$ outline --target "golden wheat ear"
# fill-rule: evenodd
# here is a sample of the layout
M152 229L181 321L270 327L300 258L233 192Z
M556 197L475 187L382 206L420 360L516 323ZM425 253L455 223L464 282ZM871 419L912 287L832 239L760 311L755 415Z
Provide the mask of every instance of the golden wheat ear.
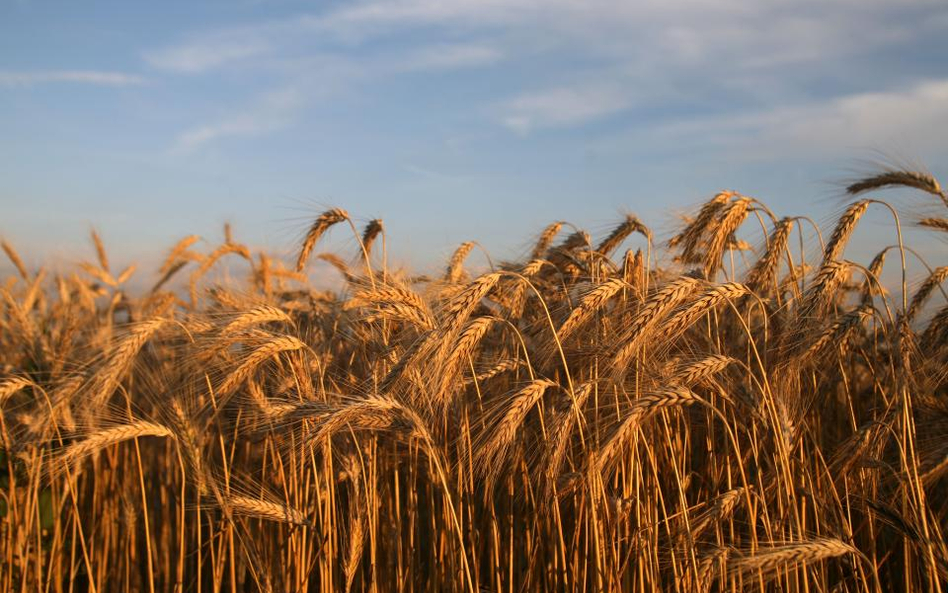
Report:
M847 186L846 191L851 195L856 195L874 190L897 186L907 187L917 189L940 198L948 205L948 201L937 179L929 173L905 170L889 170L857 181Z
M730 569L730 574L734 576L752 577L756 574L769 578L782 568L795 565L808 565L822 560L831 559L858 553L856 549L840 540L835 538L819 538L815 539L760 549L751 554L735 559Z
M651 231L636 217L630 214L626 216L625 220L621 223L597 246L596 251L603 255L608 256L630 235L635 232L640 232L650 243L652 236Z
M296 272L302 272L313 249L316 244L329 228L338 223L349 220L349 214L344 210L340 208L333 208L322 213L313 223L305 235L299 254L296 261Z
M918 221L918 225L925 228L946 232L948 232L948 218L928 217L929 218L924 218Z
M57 473L67 468L72 472L77 471L81 460L110 446L130 440L150 436L176 439L175 434L170 428L158 423L142 420L137 420L128 423L102 428L90 433L85 439L73 442L65 447L55 458L59 467L53 471Z
M10 261L24 280L29 281L29 274L26 267L17 251L13 247L13 246L5 241L0 241L0 245Z
M541 233L531 253L530 260L536 260L541 259L548 250L556 236L561 230L564 223L559 220L547 226Z
M384 225L382 219L373 219L368 223L364 229L362 237L362 243L367 255L371 255L374 243L378 237L384 233Z
M825 246L823 260L824 264L833 261L839 260L842 255L845 246L852 234L859 220L867 210L870 203L870 200L860 200L850 205L839 219L831 237Z

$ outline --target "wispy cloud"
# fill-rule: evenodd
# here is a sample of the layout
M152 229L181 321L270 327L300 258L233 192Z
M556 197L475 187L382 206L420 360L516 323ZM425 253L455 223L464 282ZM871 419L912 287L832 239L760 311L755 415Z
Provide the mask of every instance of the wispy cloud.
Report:
M195 126L178 135L172 149L172 153L183 154L191 153L212 142L225 137L262 135L283 129L295 121L303 107L314 104L329 97L336 97L350 89L394 75L411 72L424 72L470 68L490 64L504 57L498 50L487 45L458 43L460 44L434 44L379 57L371 56L361 59L331 55L320 55L277 62L277 70L289 80L283 90L273 92L252 100L246 108L224 116L216 121Z
M948 79L934 79L920 82L907 88L876 92L859 92L826 99L780 105L727 115L703 114L636 125L591 143L595 149L615 153L637 153L644 150L657 154L668 154L679 151L724 155L730 160L743 162L794 159L824 159L832 155L851 154L855 151L893 147L913 153L947 154L942 132L948 125Z
M251 98L246 109L185 131L175 142L176 151L192 151L220 137L261 134L283 128L300 113L299 105L313 106L330 89L380 87L387 78L407 74L479 68L501 71L488 93L460 106L518 134L579 126L616 116L649 117L639 124L644 130L667 124L682 130L703 118L729 124L732 136L748 124L746 114L780 115L761 106L781 105L790 118L816 104L832 104L871 88L881 93L914 78L889 69L881 77L871 63L874 55L911 44L920 33L941 40L948 31L942 0L904 0L895 7L887 0L780 0L762 3L751 0L648 0L632 3L595 0L370 0L342 4L326 10L214 30L196 31L175 44L144 53L145 62L156 69L179 74L209 73L222 68L236 80L251 81L264 77L271 83L296 88L298 107L276 109Z
M503 59L504 55L499 48L484 44L436 44L425 46L389 61L385 65L384 70L398 71L416 71L451 70L482 66L493 64Z
M527 93L517 96L506 102L502 109L502 121L505 126L519 133L526 133L537 128L561 127L581 124L626 110L632 105L632 98L627 90L619 87L607 85L594 86L562 87Z
M192 74L204 72L231 63L261 55L270 50L270 43L252 30L245 33L222 33L209 35L205 38L194 39L182 44L148 52L144 56L147 63L158 69L174 72Z
M41 84L52 83L74 83L94 85L123 87L143 84L147 81L141 76L119 72L88 70L49 70L47 71L0 71L0 86L13 87L28 87Z
M254 136L276 131L285 127L292 122L297 110L303 105L303 97L300 91L294 88L288 88L269 93L260 98L255 105L245 111L228 115L214 122L196 126L178 135L171 152L178 154L188 154L213 141L236 136Z

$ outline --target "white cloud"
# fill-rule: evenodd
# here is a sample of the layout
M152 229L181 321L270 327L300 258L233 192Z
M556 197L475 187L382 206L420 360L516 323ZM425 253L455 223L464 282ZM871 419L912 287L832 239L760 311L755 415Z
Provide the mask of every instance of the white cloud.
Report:
M199 73L237 61L261 55L269 50L269 44L255 35L246 36L222 34L147 53L144 58L150 65L163 70L181 73Z
M48 83L74 83L107 86L126 86L139 85L145 83L145 79L141 76L118 72L87 70L53 70L49 71L32 71L22 72L0 71L0 86L15 87L19 86L26 87Z
M287 88L264 95L256 104L246 111L228 115L215 122L199 125L178 135L172 151L178 154L188 154L209 143L223 138L237 136L254 136L280 130L290 124L303 103L302 93L297 88Z
M324 12L196 33L184 42L145 54L146 62L157 68L176 73L205 73L221 67L250 80L263 72L299 89L301 102L312 103L328 89L359 88L398 74L496 66L519 61L517 73L524 78L501 77L489 113L504 126L517 133L581 125L635 109L659 114L643 128L716 110L713 119L740 127L746 118L733 113L760 113L760 105L785 105L784 109L798 109L848 93L861 75L883 91L890 88L899 73L889 68L881 77L866 61L878 52L891 56L922 34L935 39L948 31L943 0L735 0L482 0L371 0L344 4ZM177 145L194 148L221 136L260 133L285 126L289 114L275 119L252 105L245 113L182 133ZM849 67L854 55L862 60L859 73ZM544 70L535 78L525 64Z
M596 148L612 152L620 152L648 147L648 151L701 149L704 154L717 153L738 161L766 160L801 157L819 159L866 149L886 150L891 148L920 153L946 154L942 131L948 127L948 79L936 79L922 82L905 89L877 92L854 93L824 100L784 105L729 115L703 115L637 126L596 142Z
M534 129L541 128L569 126L581 124L626 110L632 105L632 98L626 90L618 87L605 85L606 86L586 86L557 88L523 94L507 101L503 108L502 122L509 128L519 133L526 133Z
M245 109L226 115L215 121L195 126L178 135L172 148L172 153L189 154L218 139L237 136L256 136L284 129L296 119L301 108L328 97L335 97L349 89L383 77L405 72L450 70L480 66L491 63L503 57L498 51L486 45L460 44L438 44L418 48L409 52L362 60L333 56L316 56L279 63L280 69L293 79L284 90L268 94L254 101Z
M502 52L498 48L480 44L438 44L424 47L397 58L390 63L391 70L412 71L449 70L489 65L497 62L504 57Z

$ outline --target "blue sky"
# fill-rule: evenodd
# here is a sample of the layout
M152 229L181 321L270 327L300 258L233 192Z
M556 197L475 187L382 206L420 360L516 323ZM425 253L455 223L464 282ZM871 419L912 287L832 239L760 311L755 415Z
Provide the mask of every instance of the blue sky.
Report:
M497 257L514 256L549 220L564 219L601 233L624 212L634 212L661 231L673 228L674 216L726 187L760 198L780 214L809 214L824 222L840 209L842 184L880 154L922 165L948 180L948 4L943 0L645 0L634 2L591 0L408 0L310 3L285 0L182 2L53 2L3 0L0 11L0 234L18 246L28 261L88 258L88 227L97 226L117 259L152 261L179 237L197 232L214 245L226 220L245 242L290 251L309 218L328 205L339 205L361 220L383 217L394 256L429 265L442 259L462 240L479 240Z

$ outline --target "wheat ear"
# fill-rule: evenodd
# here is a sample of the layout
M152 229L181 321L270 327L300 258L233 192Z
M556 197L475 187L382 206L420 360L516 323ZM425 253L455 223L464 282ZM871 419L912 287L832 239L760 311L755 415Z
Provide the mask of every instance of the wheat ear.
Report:
M889 170L870 177L865 178L849 185L846 190L849 194L854 195L877 189L895 186L903 186L917 189L940 198L948 205L948 201L937 180L930 174L922 172L899 170Z
M619 246L628 236L634 232L640 232L647 240L651 240L651 231L636 217L632 215L627 215L624 221L617 226L598 246L596 251L607 256Z
M805 565L827 559L858 553L855 548L835 538L818 538L812 540L797 542L769 548L760 548L754 554L736 559L732 562L729 572L733 575L749 576L753 573L760 572L766 575L789 565Z
M450 331L455 329L464 323L479 303L499 281L501 273L495 272L480 276L469 284L453 299L447 305L444 310L444 328Z
M699 298L694 301L685 308L669 318L660 330L659 335L664 338L676 336L688 328L710 311L722 303L735 300L751 292L745 285L734 282L730 282L713 286L705 290Z
M58 458L65 466L73 466L80 459L111 445L138 437L153 436L175 438L174 434L170 429L163 425L142 420L98 430L85 439L71 444L67 447Z
M861 200L850 205L839 219L829 240L824 249L823 262L827 262L839 260L847 242L851 236L859 220L866 211L870 203L870 200Z
M574 308L557 332L561 340L565 339L609 300L627 286L625 280L614 278L606 281L592 289L583 296L578 306Z
M224 396L228 395L253 373L257 366L272 356L281 352L295 351L305 349L306 345L297 338L290 336L276 336L254 350L237 369L231 372L221 384L218 390L219 395Z
M159 271L162 274L167 274L172 267L179 263L179 259L185 251L201 238L197 235L189 235L180 240L173 246L161 267Z
M333 208L322 213L314 222L309 229L303 241L296 263L296 272L302 272L315 245L321 237L331 226L350 219L347 212L340 208Z
M708 242L704 258L704 269L706 278L711 279L715 271L719 266L727 244L733 239L733 235L747 217L751 202L750 198L739 197L729 205L720 217Z
M942 218L928 217L930 218L925 218L918 221L918 225L930 229L948 232L948 218Z
M509 449L519 429L530 411L550 388L556 386L554 382L544 379L536 379L513 395L510 399L510 403L480 454L479 466L483 474L487 476L488 482L492 483L501 470Z
M649 332L665 315L689 296L702 282L695 278L684 276L667 284L650 297L645 303L624 333L620 342L620 346L613 357L613 368L620 374L628 365L638 348Z
M32 381L23 377L14 376L6 379L0 382L0 410L4 402L14 394L24 388L34 385Z
M475 246L475 242L471 241L462 243L454 252L451 257L445 274L445 280L451 283L459 281L463 274L463 264L465 260Z
M221 332L221 337L229 336L253 326L266 323L277 322L291 323L291 318L282 310L271 305L261 305L241 314L228 323Z
M375 241L384 231L384 225L382 219L372 219L366 226L363 233L362 240L363 245L367 254L371 254L372 247Z
M0 246L23 279L28 281L29 275L23 262L16 250L10 244L5 241L0 241Z
M106 250L100 236L94 228L91 231L91 238L96 250L98 260L102 270L108 272L110 271L109 262Z
M601 472L608 468L618 454L632 438L636 430L644 419L660 410L693 405L701 401L696 394L689 389L682 387L675 387L648 393L633 401L624 420L616 427L596 454L596 467Z
M115 385L128 370L132 362L144 345L164 324L166 320L162 318L155 318L150 320L134 325L128 335L111 354L106 364L95 377L95 390L93 396L93 402L97 405L105 400L111 393Z
M721 355L711 355L700 360L681 367L675 371L672 379L674 383L685 386L691 386L722 371L737 360L729 356Z
M223 503L235 514L295 525L308 525L309 523L304 513L287 505L270 501L239 495L230 494L222 496Z
M703 204L697 216L677 235L669 241L669 246L673 248L682 245L682 259L687 262L697 261L697 248L706 231L722 208L728 203L736 193L728 190L719 193Z
M549 248L554 238L560 231L563 225L563 222L555 222L548 225L541 233L531 253L530 260L536 260L541 258Z
M431 329L434 325L426 304L418 294L407 288L395 285L385 285L377 283L374 288L367 288L356 291L344 306L344 310L362 307L372 308L376 313L364 318L369 321L379 318L410 323L423 330Z
M921 310L932 293L948 276L948 266L942 266L934 270L919 287L913 296L906 313L906 320L910 323L917 315Z

